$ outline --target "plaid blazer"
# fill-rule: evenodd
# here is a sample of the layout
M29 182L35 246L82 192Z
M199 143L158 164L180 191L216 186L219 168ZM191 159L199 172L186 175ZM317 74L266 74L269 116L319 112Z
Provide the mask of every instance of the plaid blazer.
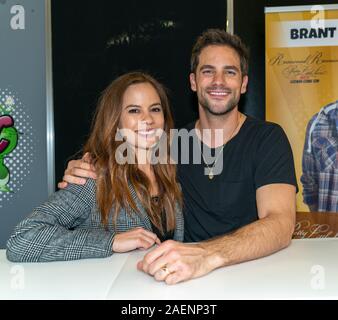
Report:
M84 186L71 184L66 189L55 192L47 202L38 207L25 219L17 226L7 243L7 259L14 262L32 262L63 261L90 258L100 258L107 257L113 254L112 245L115 234L127 231L134 228L139 227L152 231L151 223L133 187L130 187L132 196L141 214L134 212L128 213L121 209L117 218L115 229L110 218L107 230L101 223L101 217L96 204L96 181L89 178ZM176 228L174 234L174 240L183 241L184 223L181 209L176 205Z

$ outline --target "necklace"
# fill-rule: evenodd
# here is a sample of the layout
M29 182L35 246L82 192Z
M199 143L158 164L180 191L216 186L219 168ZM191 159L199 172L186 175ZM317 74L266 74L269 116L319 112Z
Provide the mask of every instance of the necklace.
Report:
M198 143L202 157L205 164L208 167L209 171L208 176L209 180L212 180L214 178L214 174L213 171L216 165L220 155L222 153L225 146L232 138L240 124L240 122L242 115L240 112L237 121L237 123L234 129L231 133L231 134L227 140L223 145L216 158L212 166L209 166L205 159L200 145ZM201 141L202 143L202 138Z

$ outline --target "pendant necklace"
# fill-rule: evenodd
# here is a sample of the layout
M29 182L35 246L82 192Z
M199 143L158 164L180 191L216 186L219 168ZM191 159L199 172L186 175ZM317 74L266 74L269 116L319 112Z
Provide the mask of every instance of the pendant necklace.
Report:
M213 171L216 165L220 155L222 153L225 146L232 138L234 134L239 126L242 115L240 112L238 117L237 124L231 134L227 140L223 145L214 162L212 166L209 166L205 159L200 145L199 146L202 157L205 164L208 167L209 171L208 176L209 180L212 180L214 178L214 174ZM202 143L202 140L201 141Z

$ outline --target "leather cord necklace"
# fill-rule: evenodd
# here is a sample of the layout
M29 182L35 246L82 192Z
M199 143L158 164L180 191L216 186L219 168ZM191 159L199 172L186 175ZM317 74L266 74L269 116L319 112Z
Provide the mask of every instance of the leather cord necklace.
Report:
M212 180L214 178L214 174L213 171L216 165L220 155L220 153L221 155L225 146L233 137L240 124L240 122L242 115L240 112L237 121L237 123L234 129L231 134L227 140L223 145L214 162L211 166L209 166L205 159L200 145L199 146L202 157L205 164L208 167L209 171L208 176L209 180ZM202 143L202 140L201 141Z

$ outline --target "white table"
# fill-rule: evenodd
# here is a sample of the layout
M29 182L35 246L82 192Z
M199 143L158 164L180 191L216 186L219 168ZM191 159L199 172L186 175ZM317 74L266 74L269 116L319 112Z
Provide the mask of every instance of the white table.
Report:
M270 256L236 265L219 269L201 278L171 286L157 282L151 277L137 270L136 263L145 253L140 251L122 254L114 254L111 258L35 264L14 264L7 261L4 250L0 251L0 299L110 299L133 300L143 299L178 300L182 299L189 300L201 299L206 300L241 299L338 299L338 238L312 239L293 240L289 247Z
M64 262L38 263L10 263L5 256L5 250L0 250L0 300L5 299L105 299L114 281L128 258L128 254L122 254L103 259L92 259Z

